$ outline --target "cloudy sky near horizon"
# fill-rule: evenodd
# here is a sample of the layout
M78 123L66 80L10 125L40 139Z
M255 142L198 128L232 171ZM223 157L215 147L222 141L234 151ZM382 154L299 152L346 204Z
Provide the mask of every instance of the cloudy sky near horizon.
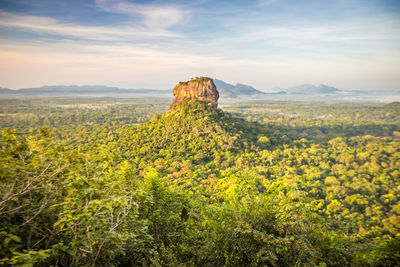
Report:
M127 88L152 88L169 89L179 81L195 76L210 76L233 83L239 82L252 85L259 89L268 89L276 86L285 87L306 83L326 84L344 89L385 90L400 90L400 2L396 0L253 0L228 0L224 1L196 0L192 1L176 0L153 1L111 0L0 0L0 87L12 88L33 87L45 85L97 84Z

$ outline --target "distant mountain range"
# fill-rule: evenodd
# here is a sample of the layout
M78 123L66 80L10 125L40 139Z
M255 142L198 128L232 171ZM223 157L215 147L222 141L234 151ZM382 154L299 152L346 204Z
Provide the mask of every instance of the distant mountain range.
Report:
M393 91L344 91L334 87L322 84L317 86L310 84L305 84L287 88L275 87L266 92L260 91L249 85L239 83L231 84L215 78L214 82L222 98L258 98L278 97L287 95L287 97L293 96L302 97L312 97L315 95L331 97L350 95L371 95L376 94L378 95L393 94ZM85 85L81 86L73 85L69 86L61 85L55 85L53 86L45 86L34 88L25 88L14 90L0 87L0 96L6 97L11 96L72 96L76 95L109 96L122 96L126 95L131 96L135 95L152 97L156 96L165 97L173 97L172 90L148 89L125 89L100 85Z
M25 95L88 95L86 94L94 95L99 94L103 95L112 94L112 95L117 94L168 94L172 93L168 90L144 89L123 89L116 87L111 87L99 85L90 85L78 86L74 85L70 86L58 85L53 86L44 86L36 88L26 88L14 90L9 89L5 88L0 88L0 94Z
M281 91L285 92L289 94L312 95L319 94L336 94L342 91L338 89L337 88L321 84L317 86L310 84L304 84L302 85L296 86L289 88L283 88L277 87L273 88L273 91Z
M111 87L99 85L89 85L79 86L73 85L71 86L59 85L53 86L44 86L36 88L26 88L14 90L4 88L0 88L0 94L3 95L110 95L133 94L157 95L170 96L172 97L172 90L142 89L123 89L116 87ZM238 83L234 85L225 82L221 80L215 79L214 82L219 92L222 97L233 98L262 94L266 94L264 92L257 90L251 86Z
M265 94L265 93L256 89L251 86L243 84L237 83L234 85L225 82L221 80L215 79L214 78L214 83L216 86L218 91L222 97L236 97L254 95L261 94Z
M310 84L305 84L288 88L281 88L277 87L273 88L272 92L268 92L268 93L258 90L251 86L243 84L238 83L235 85L230 84L218 79L214 79L214 82L221 96L226 97L258 96L265 95L265 96L272 95L288 95L286 94L295 95L331 95L340 93L342 91L334 87L326 85L321 84L317 86Z
M153 95L172 96L172 90L142 89L123 89L116 87L111 87L99 85L90 85L78 86L74 85L70 86L60 85L56 85L52 86L44 86L36 88L26 88L14 90L4 88L0 88L0 95L51 95L106 95L137 94L142 94L151 96ZM257 95L265 93L255 89L251 86L238 83L234 85L225 82L221 80L215 79L214 82L222 97L235 98L245 96Z

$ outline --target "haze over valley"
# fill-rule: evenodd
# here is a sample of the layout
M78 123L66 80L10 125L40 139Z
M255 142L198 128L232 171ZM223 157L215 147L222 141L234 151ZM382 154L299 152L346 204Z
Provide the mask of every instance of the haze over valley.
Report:
M243 99L287 100L304 101L320 101L337 102L360 103L389 103L395 101L400 101L400 91L390 90L370 91L348 90L343 90L330 86L321 84L317 86L310 84L305 84L288 88L274 87L267 90L260 90L256 89L252 86L239 83L233 84L228 83L221 80L215 79L214 81L219 91L223 101L227 101ZM47 96L108 96L131 97L156 97L168 98L172 97L169 89L126 89L122 88L97 85L87 85L79 86L73 85L69 86L61 85L55 85L53 86L44 86L36 88L23 88L14 90L6 88L0 88L0 98L20 96L40 97Z

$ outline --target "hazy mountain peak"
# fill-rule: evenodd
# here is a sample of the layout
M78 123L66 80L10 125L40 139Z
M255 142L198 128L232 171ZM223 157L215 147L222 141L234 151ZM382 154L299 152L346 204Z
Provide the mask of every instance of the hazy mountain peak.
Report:
M334 87L322 84L321 84L317 86L310 84L304 84L296 86L289 88L284 90L292 94L334 94L339 92L340 90Z
M240 83L236 83L235 85L222 81L223 80L214 79L214 82L217 88L221 95L221 96L228 97L234 97L247 96L259 94L265 94L261 91L260 91L249 85L244 84Z

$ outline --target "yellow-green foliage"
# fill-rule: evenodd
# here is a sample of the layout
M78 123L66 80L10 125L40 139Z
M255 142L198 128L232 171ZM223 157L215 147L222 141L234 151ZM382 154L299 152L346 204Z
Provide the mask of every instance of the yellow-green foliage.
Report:
M195 100L184 102L161 116L169 103L148 104L149 115L140 100L136 106L118 102L110 108L90 110L86 109L54 108L44 100L27 101L1 107L2 112L17 112L19 117L6 115L0 123L4 126L15 124L19 131L3 129L0 144L0 263L7 265L119 265L132 266L145 265L178 266L395 266L399 259L397 251L400 215L400 140L392 133L399 130L398 105L378 106L344 106L295 104L284 106L280 104L250 104L227 107L235 112L235 116ZM29 118L36 118L39 125L51 127L30 130ZM247 121L236 116L245 117L262 123ZM138 121L149 121L136 126Z

